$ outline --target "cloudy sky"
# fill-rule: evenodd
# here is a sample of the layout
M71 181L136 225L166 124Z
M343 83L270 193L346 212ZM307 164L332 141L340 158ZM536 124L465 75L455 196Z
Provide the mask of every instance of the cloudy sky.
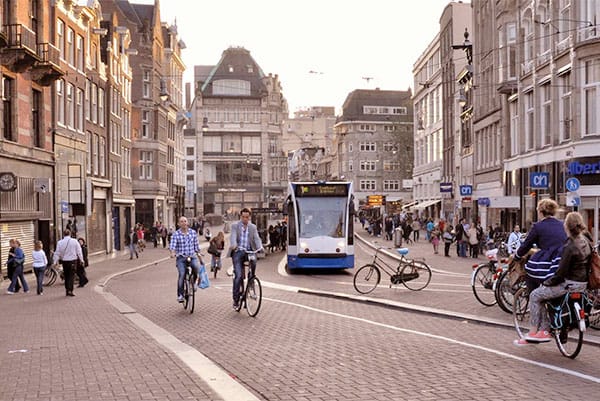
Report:
M395 0L180 0L161 0L161 20L171 23L177 22L179 35L186 44L183 57L188 69L184 77L186 82L193 81L193 65L214 65L219 61L223 51L232 45L246 48L266 74L271 73L279 75L290 112L312 106L335 106L338 113L348 93L356 89L407 90L412 84L412 69L414 63L439 31L439 19L449 0L423 0L417 1ZM154 0L129 0L133 3L153 4Z

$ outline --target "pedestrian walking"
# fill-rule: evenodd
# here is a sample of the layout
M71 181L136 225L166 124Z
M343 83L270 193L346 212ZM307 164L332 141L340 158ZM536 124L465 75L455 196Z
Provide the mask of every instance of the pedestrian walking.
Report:
M63 268L65 291L66 289L66 296L75 296L73 291L75 268L76 270L78 260L83 260L83 256L80 244L78 241L71 237L71 230L65 229L63 233L63 238L57 244L53 259L53 264L61 263Z
M431 240L430 240L433 246L434 251L434 255L439 253L439 246L441 234L440 230L438 225L435 225L431 232L430 231Z
M48 260L46 254L43 249L43 245L42 241L36 240L34 243L34 249L32 253L32 264L37 283L37 295L43 295L43 283L44 273L46 268L48 264Z
M6 264L7 268L7 276L8 280L12 280L13 275L16 268L15 251L14 241L10 238L9 243L10 248L9 248L7 260ZM20 284L17 282L15 286L14 291L15 293L19 291L21 288Z
M413 236L413 240L414 242L418 242L420 235L421 224L420 224L419 220L415 218L412 223L411 225Z
M479 243L478 232L476 227L475 224L472 224L469 229L467 233L470 252L470 256L473 258L477 258L478 256Z
M88 255L88 248L86 242L84 238L80 237L78 241L81 247L83 259L82 260L78 260L76 269L76 273L78 277L79 282L78 287L83 288L89 281L87 277L86 271L85 269L89 266Z
M26 280L25 280L23 268L24 268L25 254L21 248L21 244L19 240L15 239L10 239L9 244L14 250L13 255L14 270L13 274L11 278L11 283L8 288L7 293L10 294L14 294L16 291L17 282L20 281L20 284L24 291L24 293L29 293L29 288Z
M443 234L444 246L444 256L449 257L451 257L449 253L451 244L454 242L453 226L450 224L448 224L445 229Z
M166 226L161 223L161 229L160 234L162 241L163 248L166 248L167 242L167 230Z

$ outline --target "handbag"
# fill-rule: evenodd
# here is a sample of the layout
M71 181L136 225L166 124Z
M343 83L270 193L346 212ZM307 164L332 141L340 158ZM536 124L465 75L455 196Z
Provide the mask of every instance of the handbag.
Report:
M210 285L208 274L204 265L203 264L200 266L199 273L200 281L199 288L204 289L208 288Z
M600 256L596 250L593 250L591 254L589 265L588 289L600 289Z

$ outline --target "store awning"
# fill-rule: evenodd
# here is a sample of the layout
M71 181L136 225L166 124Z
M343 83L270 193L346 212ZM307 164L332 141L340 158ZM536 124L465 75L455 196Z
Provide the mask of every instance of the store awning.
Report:
M440 198L436 200L431 200L425 201L413 206L412 207L413 210L422 210L437 203L441 202Z
M413 201L411 202L406 204L402 206L402 210L406 210L411 207L417 203L417 201Z

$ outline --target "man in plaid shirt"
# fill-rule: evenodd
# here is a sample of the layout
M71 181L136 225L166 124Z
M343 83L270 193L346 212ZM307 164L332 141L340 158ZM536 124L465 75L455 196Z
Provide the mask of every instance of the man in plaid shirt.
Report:
M184 300L183 295L183 289L185 273L185 260L190 255L193 274L197 279L201 260L200 262L198 254L200 251L197 232L189 228L187 218L182 216L179 220L179 228L172 236L169 246L171 258L177 256L176 262L176 266L178 270L177 299L181 304Z

